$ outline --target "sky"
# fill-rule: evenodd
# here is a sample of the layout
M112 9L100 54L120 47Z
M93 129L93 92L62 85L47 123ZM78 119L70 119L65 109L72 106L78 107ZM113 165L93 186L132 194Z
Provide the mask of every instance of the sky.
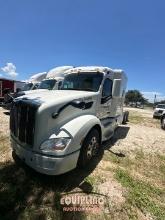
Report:
M107 66L113 68L120 68L124 70L128 77L128 89L137 89L141 91L147 99L153 100L156 93L158 99L165 99L165 4L165 0L140 0L136 1L130 0L13 0L0 0L0 76L22 80L27 79L35 73L47 71L57 66L66 65L80 66L95 65Z

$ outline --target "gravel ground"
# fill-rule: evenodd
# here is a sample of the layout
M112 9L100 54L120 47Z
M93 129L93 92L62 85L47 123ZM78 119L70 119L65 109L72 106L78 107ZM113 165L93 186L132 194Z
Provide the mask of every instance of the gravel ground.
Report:
M0 108L0 135L5 135L3 136L9 135L9 112L1 107Z
M0 107L0 163L6 162L7 161L12 160L11 153L9 137L9 112L6 110Z
M142 117L153 118L153 109L151 108L142 109L136 108L126 107L125 110L128 110L126 111L137 113L141 115Z
M117 152L128 153L126 154L134 153L135 150L140 150L147 154L150 153L154 153L165 154L165 132L159 128L155 128L151 127L143 126L136 124L129 124L127 125L122 127L117 130L115 134L114 139L117 140L114 145L111 149ZM124 132L124 129L129 129L126 138L122 139L118 139L119 136L122 136L122 132Z

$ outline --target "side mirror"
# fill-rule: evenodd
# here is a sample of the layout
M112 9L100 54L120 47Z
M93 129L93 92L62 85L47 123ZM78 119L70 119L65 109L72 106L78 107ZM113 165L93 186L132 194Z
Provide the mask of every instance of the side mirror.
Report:
M115 79L113 82L112 96L113 97L120 97L121 93L121 87L122 83L121 79Z

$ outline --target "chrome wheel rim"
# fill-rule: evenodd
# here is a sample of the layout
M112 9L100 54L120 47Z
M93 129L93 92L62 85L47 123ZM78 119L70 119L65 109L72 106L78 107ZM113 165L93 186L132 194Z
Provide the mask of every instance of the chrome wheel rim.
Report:
M92 137L92 138L89 145L88 144L87 153L87 158L89 159L93 158L91 157L94 156L96 153L98 146L98 145L96 137Z

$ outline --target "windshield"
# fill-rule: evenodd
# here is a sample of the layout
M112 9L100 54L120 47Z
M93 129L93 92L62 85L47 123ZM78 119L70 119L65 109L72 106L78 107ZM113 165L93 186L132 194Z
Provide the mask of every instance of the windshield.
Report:
M56 81L55 79L48 79L50 80L46 80L42 81L38 88L39 89L45 89L52 90L55 85Z
M31 90L31 89L33 85L33 83L26 83L23 88L22 90L25 91Z
M163 105L164 104L160 104L156 106L158 107L157 108L165 109L165 104Z
M62 90L78 90L87 91L91 91L95 92L98 91L103 78L103 74L101 73L96 72L92 72L88 73L89 72L85 72L81 73L73 73L66 76L65 76L62 88Z

